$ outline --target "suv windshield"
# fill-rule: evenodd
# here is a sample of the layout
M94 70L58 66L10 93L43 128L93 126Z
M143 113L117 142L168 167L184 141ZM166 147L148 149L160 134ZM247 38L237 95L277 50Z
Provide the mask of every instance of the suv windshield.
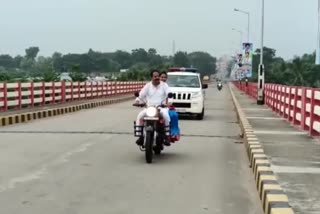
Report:
M198 76L190 75L168 75L167 84L171 87L188 87L199 88L200 86L200 82Z

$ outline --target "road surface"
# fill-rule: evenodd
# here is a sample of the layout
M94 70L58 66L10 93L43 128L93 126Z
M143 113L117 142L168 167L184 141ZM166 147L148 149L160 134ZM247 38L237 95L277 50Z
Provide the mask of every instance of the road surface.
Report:
M105 213L116 214L173 213L196 214L200 213L223 214L263 214L254 183L252 173L248 166L247 156L238 136L239 130L229 91L226 87L220 92L213 88L209 88L206 92L207 97L205 118L203 121L184 119L180 120L182 135L181 141L170 147L150 165L145 163L144 155L135 144L135 139L133 135L133 121L140 109L131 106L131 102L127 102L56 117L8 127L0 128L0 168L1 172L0 181L0 195L1 213L20 214L74 214Z

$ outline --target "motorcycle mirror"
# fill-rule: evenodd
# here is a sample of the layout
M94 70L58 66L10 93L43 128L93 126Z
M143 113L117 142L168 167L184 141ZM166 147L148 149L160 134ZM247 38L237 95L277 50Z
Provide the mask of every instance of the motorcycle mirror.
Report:
M134 93L135 97L139 97L139 91L137 91Z
M168 93L168 98L172 98L173 97L173 93L169 92L171 93Z

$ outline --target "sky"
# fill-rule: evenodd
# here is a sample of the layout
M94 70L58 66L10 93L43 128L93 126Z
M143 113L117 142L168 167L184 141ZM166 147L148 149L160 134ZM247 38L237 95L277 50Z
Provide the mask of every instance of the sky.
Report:
M250 41L254 44L254 49L260 48L261 36L261 0L110 0L0 0L0 54L25 55L25 49L31 46L37 46L41 49L39 55L50 56L56 51L63 54L74 53L85 53L91 48L96 51L109 52L120 50L130 51L136 48L156 48L160 55L173 55L173 41L175 41L175 51L205 51L217 57L227 54L232 54L239 49L241 37L239 33L231 30L236 28L244 32L242 40L246 40L247 24L247 15L232 11L236 8L250 12ZM264 46L270 47L277 50L277 55L287 59L306 53L312 53L315 49L317 42L317 0L265 0L265 13Z

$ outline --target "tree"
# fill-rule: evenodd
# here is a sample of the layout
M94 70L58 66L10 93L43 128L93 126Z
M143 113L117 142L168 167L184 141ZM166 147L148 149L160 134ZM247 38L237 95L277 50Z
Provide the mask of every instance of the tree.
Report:
M70 53L65 55L58 52L54 52L51 57L46 57L38 56L40 50L39 47L30 47L25 50L25 57L19 56L13 57L9 55L0 55L0 66L2 66L4 72L8 72L9 76L19 78L25 75L27 79L31 76L38 77L42 77L46 79L55 79L54 75L64 72L71 72L74 78L78 80L84 80L88 73L96 73L100 75L108 76L108 74L116 74L114 76L120 75L120 69L129 69L129 72L122 77L129 79L142 80L149 79L148 73L151 69L168 70L169 67L176 66L181 66L188 67L192 65L201 69L201 72L215 72L215 58L204 52L199 52L191 53L190 56L185 52L179 52L173 56L161 56L154 47L146 50L142 48L138 48L131 51L131 53L124 51L118 50L115 52L110 52L106 53L94 51L93 49L89 49L87 53L79 54Z
M134 65L129 69L129 72L127 72L128 79L131 80L144 80L149 79L149 67L147 63L138 63Z
M197 51L199 52L194 52L189 54L188 57L192 67L196 67L202 75L210 75L216 73L216 58L212 57L209 53L203 52Z
M110 71L111 61L107 58L103 56L98 57L97 60L96 58L94 63L96 64L96 66L97 70L102 71Z
M148 59L148 53L145 49L141 48L137 49L132 50L132 55L131 53L132 59L133 61L137 63L140 62L146 62L146 64L149 60Z
M81 72L80 67L80 65L79 64L76 64L72 65L70 76L72 79L72 81L79 81L81 82L86 80L86 78L85 74Z
M178 52L174 55L173 61L174 65L174 66L183 67L189 67L190 65L190 64L187 52L184 52L180 51Z
M59 76L52 68L50 69L49 69L43 72L42 79L43 77L43 81L48 82L54 81L58 81L59 80Z
M282 58L276 58L276 50L271 48L265 47L263 49L263 62L266 76L265 74L265 76L267 81L268 76L272 70L272 65L275 61L280 60L282 60ZM256 49L256 50L253 56L252 68L253 74L252 81L257 81L258 77L258 72L260 61L260 57L261 49Z
M2 82L10 80L10 77L7 72L1 71L0 72L0 82Z
M301 57L297 56L293 59L289 61L286 61L280 57L276 57L276 50L271 48L265 47L264 50L265 79L265 83L273 83L298 86L319 87L320 85L320 81L318 81L320 78L320 66L314 64L315 53L309 54L305 54ZM256 49L256 54L253 59L253 76L252 81L256 81L259 75L257 75L260 56L260 49Z
M29 59L35 60L35 57L36 59L38 52L39 54L40 49L37 47L29 47L29 48L25 50L26 54L26 58Z
M62 56L63 56L62 54L58 52L54 52L52 56L52 61L53 69L58 72L65 72L65 67L63 63L63 60Z
M153 68L157 68L161 66L163 63L162 58L159 54L158 55L156 50L157 49L151 48L148 50L149 66Z
M63 65L69 70L73 70L74 66L77 65L79 69L80 72L83 72L88 73L93 70L95 70L94 63L87 54L66 54L68 55L64 55L62 59L63 61Z
M14 56L13 62L14 60L14 67L16 68L20 68L21 62L23 59L23 57L19 55L15 57Z
M268 72L270 69L274 59L276 55L276 50L271 48L265 47L264 46L263 53L263 58L265 71ZM254 53L253 59L252 68L254 72L257 72L259 67L260 61L260 57L261 49L256 49L255 54Z
M132 67L133 62L132 58L133 58L130 53L124 51L118 50L113 54L112 59L119 64L121 69L128 69L131 65Z
M34 65L32 69L32 71L34 71L36 73L41 76L42 73L45 72L50 71L48 70L53 70L53 64L52 59L51 57L45 58L47 57L40 56L37 61Z
M13 58L9 55L5 54L7 55L0 55L0 66L3 66L5 68L14 68L15 66L15 62Z
M20 63L20 67L25 70L31 70L33 67L35 62L33 61L35 60L29 59L25 57L25 58L22 59Z

